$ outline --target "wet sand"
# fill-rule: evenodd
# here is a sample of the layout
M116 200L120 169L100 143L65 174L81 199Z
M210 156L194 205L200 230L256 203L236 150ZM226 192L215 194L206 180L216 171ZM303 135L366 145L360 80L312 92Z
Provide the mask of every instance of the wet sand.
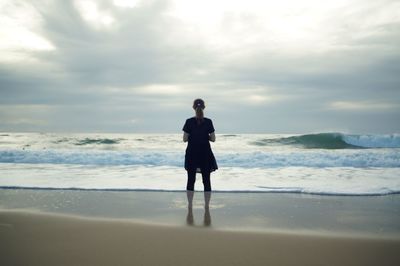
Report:
M1 211L0 216L0 265L170 265L397 265L400 260L400 240L386 239L323 236L289 233L223 231L211 229L175 226L149 225L126 220L91 218L41 213L27 211Z
M0 190L0 265L190 265L397 265L400 260L400 194L378 197L352 197L287 194L227 193L216 193L208 194L197 192L193 194L181 192L142 192L23 190Z

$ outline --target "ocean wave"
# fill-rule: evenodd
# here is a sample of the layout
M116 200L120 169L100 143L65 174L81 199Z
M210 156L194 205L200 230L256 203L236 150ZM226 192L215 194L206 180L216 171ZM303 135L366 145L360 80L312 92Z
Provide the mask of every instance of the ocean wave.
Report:
M251 144L259 146L282 145L289 145L309 149L345 149L378 148L400 148L400 134L380 135L354 135L338 133L319 133L317 134L309 134L278 138L272 138L262 139L252 142Z
M258 168L289 167L293 166L316 167L400 167L400 153L395 150L343 150L334 152L327 150L313 150L315 151L281 152L261 152L223 153L216 153L217 161L220 166L233 167ZM183 166L184 154L181 152L175 152L167 151L163 152L147 151L139 151L133 152L129 151L75 150L0 150L0 163L18 163L41 164L68 164L91 165L139 165L170 166Z
M212 175L213 192L277 193L287 193L333 195L384 195L400 193L399 168L325 168L289 167L269 169L249 169L237 167L221 167L220 171ZM97 167L62 165L42 165L4 164L2 168L2 177L0 181L0 189L33 189L66 190L135 191L185 191L186 173L181 167L151 166L117 166ZM196 185L197 189L202 190L201 182Z
M72 138L68 138L64 137L53 141L50 141L54 144L70 143L74 145L83 146L83 145L110 144L118 144L125 139L119 138L113 138L115 139L109 138L88 138L88 137L81 139Z
M81 145L98 144L116 144L120 143L121 140L124 140L122 139L118 139L100 138L86 138L81 140L80 140L75 143L77 145Z
M367 148L400 148L400 134L375 135L348 135L344 134L343 133L342 138L348 144L362 147Z

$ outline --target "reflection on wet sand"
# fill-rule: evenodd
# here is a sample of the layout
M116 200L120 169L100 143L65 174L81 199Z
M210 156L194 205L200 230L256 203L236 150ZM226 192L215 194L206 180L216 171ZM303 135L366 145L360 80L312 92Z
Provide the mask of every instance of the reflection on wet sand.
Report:
M211 196L211 192L204 192L204 209L203 226L206 227L210 227L211 225L211 217L209 207ZM187 217L186 218L186 222L188 226L195 226L195 223L193 213L193 202L194 192L192 191L187 191L188 209Z

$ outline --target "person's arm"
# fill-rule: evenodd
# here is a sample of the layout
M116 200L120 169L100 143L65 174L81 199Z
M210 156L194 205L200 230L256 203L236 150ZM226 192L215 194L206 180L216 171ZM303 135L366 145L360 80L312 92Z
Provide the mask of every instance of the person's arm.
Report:
M209 139L211 142L215 142L216 139L215 132L213 132L209 134Z
M185 132L184 131L183 138L183 142L187 142L189 137L189 134Z
M187 119L182 129L184 133L183 134L183 142L188 142L189 134L191 132L189 123L189 119Z

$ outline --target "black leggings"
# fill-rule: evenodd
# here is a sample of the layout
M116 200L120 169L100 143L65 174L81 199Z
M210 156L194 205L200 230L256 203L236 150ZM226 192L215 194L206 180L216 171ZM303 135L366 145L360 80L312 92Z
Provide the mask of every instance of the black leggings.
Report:
M194 171L189 170L188 172L187 170L188 176L187 187L186 189L190 191L194 191L194 187L196 179L196 173L195 169ZM210 172L202 172L202 179L204 187L204 191L211 191L210 174Z

